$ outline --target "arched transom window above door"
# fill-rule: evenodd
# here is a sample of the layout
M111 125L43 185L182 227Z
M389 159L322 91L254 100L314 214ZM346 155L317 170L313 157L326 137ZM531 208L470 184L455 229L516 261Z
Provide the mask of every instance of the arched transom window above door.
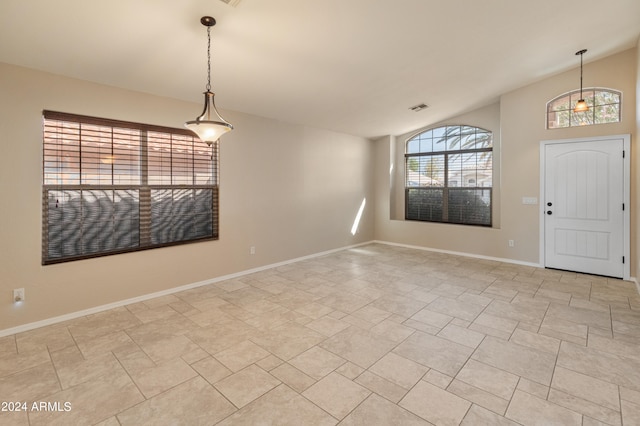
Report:
M609 123L613 123L621 121L621 103L622 93L614 90L602 88L587 88L582 90L582 95L590 109L584 112L574 112L573 110L580 97L580 90L575 90L561 95L551 100L547 104L547 129L564 128L569 127Z

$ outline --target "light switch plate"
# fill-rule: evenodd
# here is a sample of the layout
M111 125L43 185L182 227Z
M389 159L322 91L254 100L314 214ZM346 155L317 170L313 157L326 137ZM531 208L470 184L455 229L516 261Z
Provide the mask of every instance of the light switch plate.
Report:
M537 197L522 197L522 204L529 205L536 205L538 204L538 200Z

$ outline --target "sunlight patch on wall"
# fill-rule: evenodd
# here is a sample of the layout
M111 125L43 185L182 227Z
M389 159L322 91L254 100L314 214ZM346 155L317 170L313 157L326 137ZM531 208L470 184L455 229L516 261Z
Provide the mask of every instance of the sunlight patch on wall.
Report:
M354 235L357 233L358 229L362 216L366 203L366 198L364 198L361 204L357 214L354 221L353 225L351 229L351 234Z

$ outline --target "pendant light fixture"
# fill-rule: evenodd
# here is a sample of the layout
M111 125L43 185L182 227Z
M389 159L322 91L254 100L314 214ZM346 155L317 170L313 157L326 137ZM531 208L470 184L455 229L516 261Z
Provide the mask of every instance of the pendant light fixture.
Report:
M217 140L224 134L234 129L233 126L221 117L215 106L214 99L214 94L211 90L211 55L210 53L211 39L210 35L211 27L216 24L216 20L212 17L208 16L203 16L200 21L203 25L207 27L207 35L208 39L207 52L208 59L207 66L207 79L206 90L204 93L204 110L196 119L185 123L185 127L193 132L203 141L210 145Z
M575 54L580 56L580 97L578 101L575 106L573 111L577 113L580 112L585 112L589 110L589 108L586 102L583 97L583 54L587 52L587 49L583 49L575 53Z

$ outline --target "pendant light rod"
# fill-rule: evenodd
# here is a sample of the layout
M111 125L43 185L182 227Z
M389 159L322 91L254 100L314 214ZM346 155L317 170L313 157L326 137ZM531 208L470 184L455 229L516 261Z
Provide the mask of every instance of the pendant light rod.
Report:
M201 24L207 27L207 79L204 103L204 110L196 119L185 123L185 127L193 132L203 141L210 145L219 139L223 134L233 130L233 126L221 117L215 106L214 99L214 94L211 90L211 35L210 37L211 28L217 23L213 17L205 16L200 19Z
M574 112L584 112L590 110L586 102L583 97L583 54L587 52L587 49L582 49L574 54L580 56L580 97L574 108Z

